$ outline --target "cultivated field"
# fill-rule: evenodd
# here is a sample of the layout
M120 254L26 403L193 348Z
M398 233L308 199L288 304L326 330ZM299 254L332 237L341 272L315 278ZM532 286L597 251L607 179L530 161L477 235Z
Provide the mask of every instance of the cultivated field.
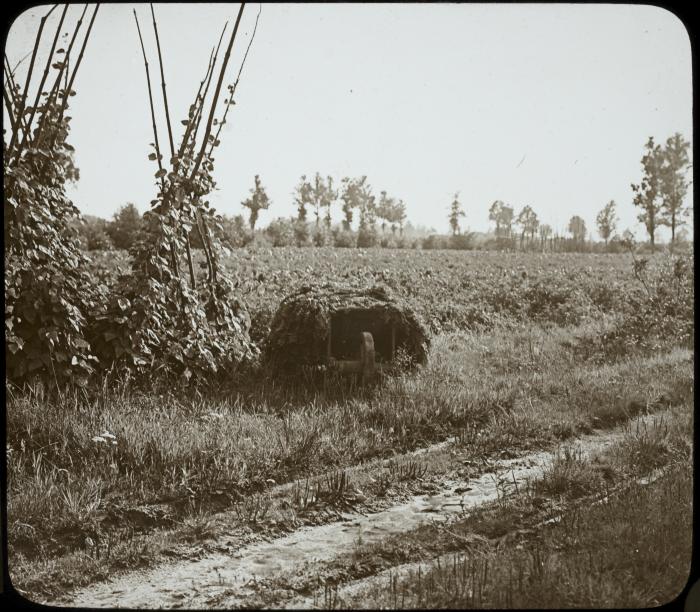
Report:
M587 255L441 251L283 248L236 250L223 261L251 315L253 340L263 346L271 318L281 299L302 284L328 280L363 286L381 283L400 296L421 316L432 334L428 363L416 369L392 372L371 388L336 378L318 382L277 380L260 365L208 390L147 387L110 373L100 389L51 395L40 385L20 394L8 391L7 427L9 567L14 586L32 600L97 606L172 607L290 606L477 607L653 606L673 599L686 583L690 564L693 374L693 262L690 256ZM118 251L92 259L93 276L113 283L129 256Z

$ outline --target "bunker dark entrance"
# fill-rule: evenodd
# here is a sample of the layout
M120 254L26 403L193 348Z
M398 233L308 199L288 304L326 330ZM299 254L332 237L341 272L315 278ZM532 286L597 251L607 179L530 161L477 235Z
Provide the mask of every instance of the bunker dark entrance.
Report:
M330 355L338 360L356 360L360 358L361 344L361 332L368 332L372 334L374 342L375 358L378 363L384 363L392 360L394 355L396 343L396 336L394 324L384 320L372 311L354 311L335 313L331 318Z

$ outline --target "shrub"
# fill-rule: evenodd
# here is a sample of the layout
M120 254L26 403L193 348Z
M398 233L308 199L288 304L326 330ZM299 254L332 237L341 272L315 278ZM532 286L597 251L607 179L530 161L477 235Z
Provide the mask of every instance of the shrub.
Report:
M324 228L316 227L312 233L312 241L314 246L321 247L332 245L333 241L333 237L331 233Z
M335 247L344 248L352 248L357 246L357 236L353 231L337 229L333 231L333 243Z
M191 288L169 271L160 218L149 211L146 215L147 231L144 238L133 247L132 273L123 275L95 311L91 313L88 329L88 337L103 367L135 371L146 382L155 377L168 381L179 381L183 384L210 383L220 377L228 378L255 356L256 350L249 337L250 319L246 310L234 296L233 283L223 274L216 281L200 282L196 290Z
M437 249L444 249L448 248L448 239L447 237L435 234L431 234L422 240L422 248L426 250Z
M692 347L694 342L694 266L692 257L686 256L668 256L659 264L652 268L647 259L635 259L633 263L634 274L639 284L636 291L627 292L625 301L620 302L621 313L612 326L600 336L587 335L578 340L577 349L583 356L599 359L622 357L634 351L647 352L669 344L676 344Z
M449 248L461 250L470 250L474 248L474 243L473 234L468 232L469 233L459 234L453 235L449 237Z
M282 218L278 218L272 221L265 230L265 233L271 241L273 246L277 247L288 246L293 246L296 242L296 229L294 225L290 220Z
M312 244L311 235L308 224L304 221L298 219L293 222L293 231L295 244L300 247L310 246Z
M120 249L127 250L131 248L137 239L139 233L144 225L140 213L133 203L129 203L119 209L114 215L113 221L107 224L106 231L116 249Z
M376 228L368 225L366 226L361 226L358 231L357 236L357 247L362 248L369 248L377 246L379 242L379 237Z
M221 240L223 244L229 248L239 248L245 246L250 243L252 237L248 230L248 228L242 215L237 215L231 218L223 214L221 222L222 231Z
M4 203L6 376L11 382L22 383L39 375L56 382L70 379L82 385L93 370L95 359L84 336L86 314L94 307L97 291L87 272L89 262L81 250L74 226L80 214L66 194L66 182L77 180L79 173L73 162L73 147L67 143L71 119L63 113L67 109L68 92L59 89L58 95L48 97L39 108L31 147L22 139L10 153L4 140L3 168L4 172ZM19 99L20 91L17 83L15 93ZM33 111L28 123L35 117Z

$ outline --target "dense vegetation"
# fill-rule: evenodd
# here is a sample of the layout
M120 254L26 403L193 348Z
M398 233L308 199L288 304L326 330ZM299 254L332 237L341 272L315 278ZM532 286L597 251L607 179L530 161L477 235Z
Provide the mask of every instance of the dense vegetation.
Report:
M487 329L499 323L514 325L530 321L559 325L578 324L590 317L629 326L641 316L659 319L653 325L638 321L635 339L663 338L664 332L673 335L683 327L685 341L693 341L682 321L692 321L694 264L691 257L659 255L645 258L629 253L625 255L534 254L481 252L461 253L408 251L316 249L238 249L222 259L222 264L231 276L239 294L249 307L253 322L251 333L258 341L265 338L269 323L280 302L297 287L323 279L362 286L385 284L408 302L434 333L466 329ZM109 282L116 277L120 265L126 265L127 257L124 253L93 258L92 274Z

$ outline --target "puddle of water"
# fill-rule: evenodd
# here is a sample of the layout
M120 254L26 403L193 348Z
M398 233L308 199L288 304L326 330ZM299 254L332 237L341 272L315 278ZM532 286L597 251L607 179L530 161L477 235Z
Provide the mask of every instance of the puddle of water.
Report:
M526 486L528 480L539 478L555 457L552 452L538 452L520 458L496 461L493 465L495 470L467 482L445 481L443 490L435 494L415 496L407 502L371 515L359 515L352 520L305 528L273 541L257 543L230 554L218 554L199 560L180 562L146 571L126 574L76 592L70 604L88 607L165 608L185 605L190 608L209 607L207 600L222 589L226 589L225 602L214 604L221 607L241 605L251 590L244 585L258 579L285 573L303 573L305 564L327 561L351 549L360 542L367 544L377 542L390 535L406 532L430 521L444 521L451 515L497 499L503 492ZM624 436L621 429L599 435L587 435L565 446L576 448L585 456L599 451Z

